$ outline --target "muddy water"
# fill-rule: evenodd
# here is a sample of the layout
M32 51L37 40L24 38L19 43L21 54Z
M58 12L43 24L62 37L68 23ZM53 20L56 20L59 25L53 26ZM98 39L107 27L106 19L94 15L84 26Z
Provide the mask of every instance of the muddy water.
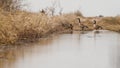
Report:
M0 59L0 68L120 68L120 34L114 32L106 31L101 31L98 33L96 33L92 31L93 32L82 32L80 35L80 32L75 32L72 34L62 34L53 36L46 38L41 39L40 42L28 44L26 44L23 46L17 46L15 49L9 50L3 54L4 57Z

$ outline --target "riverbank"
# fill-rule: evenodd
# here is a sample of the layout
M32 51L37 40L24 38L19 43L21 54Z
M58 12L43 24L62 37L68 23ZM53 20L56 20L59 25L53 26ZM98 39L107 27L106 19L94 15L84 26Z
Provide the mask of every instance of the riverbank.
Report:
M30 40L34 39L33 40L37 38L41 38L42 37L53 33L62 31L66 30L71 31L71 27L72 28L70 21L72 20L69 20L67 16L69 15L60 16L56 16L50 17L44 14L40 13L32 13L23 11L19 11L14 13L6 12L2 12L1 10L0 15L1 15L0 18L0 44L3 45L8 45L13 44L13 46L16 42L24 40ZM75 17L70 17L73 18Z
M83 64L84 66L85 64L85 68L86 68L86 63L90 64L89 68L91 65L92 64L97 64L95 63L102 64L101 68L104 66L106 67L106 65L111 67L111 64L109 64L108 60L106 60L107 58L111 60L109 60L111 63L112 61L115 62L118 56L118 60L119 59L118 55L120 46L119 45L120 38L120 34L112 31L104 30L100 30L100 33L96 33L93 31L86 31L81 34L80 31L74 31L73 34L52 34L50 35L46 38L41 38L38 42L26 43L25 43L22 45L11 46L9 47L3 46L7 48L7 50L5 51L4 49L2 53L0 50L0 68L28 68L32 67L32 68L36 66L36 67L41 68L46 68L46 66L47 64L48 66L47 67L54 68L54 67L57 68L59 64L61 67L59 68L64 68L64 63L65 65L67 61L67 65L66 68L70 68L69 66L71 63L71 68L75 67L76 65L77 64L78 67L79 68L84 68ZM97 58L97 62L90 62ZM104 61L106 63L103 63L103 59ZM85 61L86 61L84 64L82 63ZM53 65L56 63L57 63L57 65ZM89 63L88 60L91 60ZM97 66L99 67L100 66L96 65ZM115 60L113 60L114 58ZM79 63L78 65L77 63ZM119 64L118 62L117 64ZM114 66L112 67L114 68ZM101 56L102 54L102 57ZM101 60L102 59L102 62ZM76 61L73 61L74 60ZM50 64L50 67L49 65Z
M78 24L78 22L76 18L81 18L82 22L90 28L86 29L87 30L93 30L93 29L92 25L93 27L92 20L95 19L96 19L98 24L99 25L103 27L103 29L108 30L119 32L120 32L120 16L112 17L85 17L78 15L80 14L72 13L67 14L52 16L48 16L44 14L40 13L34 13L23 11L18 11L13 13L9 12L0 11L0 28L1 26L0 31L0 45L14 45L17 43L15 42L24 41L29 41L33 40L32 41L36 39L40 39L39 38L47 36L53 33L62 32L69 32L76 30L81 30Z

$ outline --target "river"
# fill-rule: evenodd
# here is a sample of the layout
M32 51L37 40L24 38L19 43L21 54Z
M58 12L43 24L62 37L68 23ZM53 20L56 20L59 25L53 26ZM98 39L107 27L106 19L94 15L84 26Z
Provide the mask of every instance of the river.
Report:
M35 43L24 44L23 46L16 46L16 48L14 49L9 50L4 54L5 56L5 58L1 58L0 61L0 68L120 68L120 34L115 32L104 30L103 31L99 31L99 33L93 32L95 31L80 32L76 31L71 34L67 33L55 35L51 35L50 37L40 39L40 41Z

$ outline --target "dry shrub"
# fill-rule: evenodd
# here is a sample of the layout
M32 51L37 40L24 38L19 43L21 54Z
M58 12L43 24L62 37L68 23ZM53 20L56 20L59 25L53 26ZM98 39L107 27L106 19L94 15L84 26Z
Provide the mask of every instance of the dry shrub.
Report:
M19 40L24 39L29 39L34 38L39 36L40 37L42 30L43 32L43 27L45 24L43 23L46 23L44 19L45 18L46 20L46 17L41 15L42 14L35 14L22 11L21 12L15 13L14 14L14 15L10 13L6 13L8 14L4 13L7 15L3 15L5 14L0 12L0 28L1 26L0 33L0 43L5 44L10 43L8 44L14 43Z
M118 17L106 17L102 18L102 20L100 21L100 25L104 26L105 29L115 31L120 31L120 18Z
M0 25L1 29L0 30L0 44L13 44L18 41L21 40L35 39L38 38L42 37L44 35L59 31L60 31L71 28L71 25L74 21L73 17L75 16L73 15L72 14L69 18L69 15L61 16L56 16L50 17L46 15L39 13L33 13L22 11L18 11L14 13L2 11L0 11Z
M13 11L20 10L22 6L22 0L0 0L0 8L5 11L9 12Z

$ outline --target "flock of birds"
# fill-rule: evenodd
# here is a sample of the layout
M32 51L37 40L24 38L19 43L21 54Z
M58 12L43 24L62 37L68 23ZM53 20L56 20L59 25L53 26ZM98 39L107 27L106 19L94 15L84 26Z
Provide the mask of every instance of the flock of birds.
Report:
M82 31L83 31L87 28L89 28L89 27L85 25L81 22L80 18L77 18L79 22L79 25ZM104 29L102 27L102 26L97 25L96 20L93 20L93 26L94 30Z
M86 31L84 30L89 28L89 27L83 24L85 23L81 22L80 18L78 18L76 19L80 22L78 22L80 27L82 31ZM93 20L93 24L92 22L93 26L93 29L96 30L103 29L102 26L99 26L96 21L97 20ZM46 14L45 10L42 9L41 13L44 14ZM73 25L71 23L70 26L71 30L73 30Z

